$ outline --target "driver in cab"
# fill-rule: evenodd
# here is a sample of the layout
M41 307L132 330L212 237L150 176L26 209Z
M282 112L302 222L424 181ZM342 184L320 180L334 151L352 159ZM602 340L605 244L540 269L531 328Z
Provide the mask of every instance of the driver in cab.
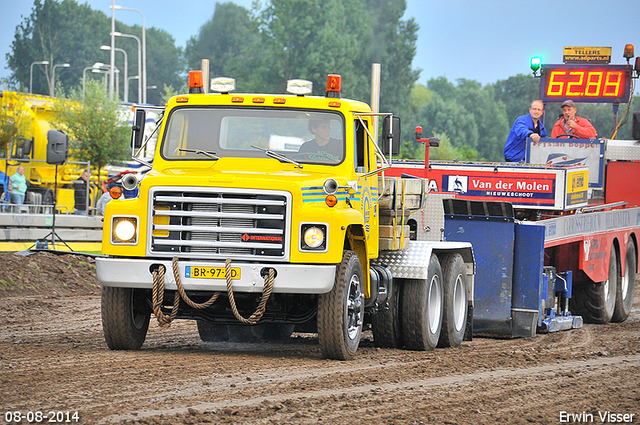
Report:
M316 137L304 143L300 148L298 153L309 154L309 158L313 160L330 160L338 162L342 161L342 144L340 140L331 138L331 129L330 120L310 120L308 126L309 131Z
M576 116L577 109L574 102L571 100L567 100L562 103L562 111L563 115L554 125L551 136L553 138L571 137L572 135L579 139L589 139L597 137L597 132L588 119L582 118Z

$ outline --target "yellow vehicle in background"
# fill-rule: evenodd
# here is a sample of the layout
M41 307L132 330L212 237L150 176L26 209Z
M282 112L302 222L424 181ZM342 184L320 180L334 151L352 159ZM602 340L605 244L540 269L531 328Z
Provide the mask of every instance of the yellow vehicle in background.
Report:
M12 176L19 166L24 166L28 187L25 203L31 205L30 212L41 212L46 210L45 206L53 205L56 186L56 168L57 170L57 182L56 205L61 213L74 212L74 195L72 182L78 179L86 164L70 162L57 166L47 163L47 134L49 130L57 128L54 123L56 113L53 100L49 96L3 91L0 94L0 105L4 123L2 140L6 145L0 155L0 182L5 180L5 176ZM99 196L97 188L92 187L92 198ZM92 176L92 181L98 178Z

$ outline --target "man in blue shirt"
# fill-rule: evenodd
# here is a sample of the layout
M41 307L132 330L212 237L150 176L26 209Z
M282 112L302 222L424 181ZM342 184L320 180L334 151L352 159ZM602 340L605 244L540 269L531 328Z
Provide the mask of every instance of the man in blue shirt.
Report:
M528 136L535 142L539 141L541 137L547 137L547 132L543 124L540 119L544 111L544 103L540 100L534 100L529 109L529 114L521 116L516 119L510 132L504 150L504 156L506 161L513 162L520 162L525 160L525 154L526 140Z

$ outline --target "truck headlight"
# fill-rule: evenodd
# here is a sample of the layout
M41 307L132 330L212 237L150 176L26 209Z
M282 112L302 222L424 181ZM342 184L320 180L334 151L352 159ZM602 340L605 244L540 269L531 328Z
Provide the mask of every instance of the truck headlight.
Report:
M326 232L327 226L323 224L309 223L301 224L301 233L302 237L300 250L307 251L311 250L316 251L326 251L327 244L326 243Z
M120 216L118 217L112 217L112 229L111 242L114 244L133 244L137 243L138 229L138 221L137 217Z

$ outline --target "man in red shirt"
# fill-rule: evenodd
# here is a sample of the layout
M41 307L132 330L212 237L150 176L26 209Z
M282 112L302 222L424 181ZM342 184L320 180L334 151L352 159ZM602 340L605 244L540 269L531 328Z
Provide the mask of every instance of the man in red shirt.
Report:
M577 109L574 102L571 100L565 100L562 104L563 117L558 120L553 127L551 137L553 138L557 138L562 135L570 134L575 136L580 139L589 139L597 137L597 132L588 119L575 116Z

